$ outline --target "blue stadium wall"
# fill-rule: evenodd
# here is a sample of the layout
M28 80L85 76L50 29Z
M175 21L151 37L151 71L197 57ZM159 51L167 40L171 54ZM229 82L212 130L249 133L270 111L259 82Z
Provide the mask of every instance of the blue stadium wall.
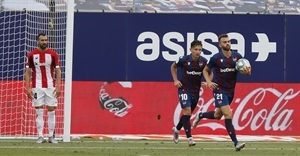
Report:
M208 59L214 54L218 52L218 35L227 32L232 40L232 49L238 50L245 58L249 59L252 65L253 72L251 78L240 77L240 81L245 82L300 82L300 65L299 61L300 55L300 16L292 15L280 15L218 14L144 14L118 13L75 13L74 46L74 65L73 80L94 81L172 81L170 73L170 66L172 62L182 55L188 54L190 42L196 39L203 41L203 46L204 50L202 55Z
M188 54L190 42L196 39L203 41L203 51L202 55L208 59L214 54L218 52L218 36L223 33L228 33L232 41L232 49L238 50L241 54L251 62L253 71L251 78L241 76L239 79L242 82L260 82L291 83L300 82L300 65L299 61L300 55L300 15L262 15L240 14L151 14L144 13L140 14L128 13L88 13L76 12L75 15L73 77L73 81L172 81L170 73L170 64L180 56ZM24 50L24 54L7 53L7 51L14 51L14 45L22 44L12 40L8 40L9 29L0 28L0 33L4 34L2 39L5 40L0 47L0 53L2 58L15 58L10 60L15 62L13 66L6 66L6 64L11 64L8 59L0 59L0 63L3 67L2 71L13 71L11 72L1 72L4 77L11 75L21 75L14 79L22 79L22 74L24 67L23 59L18 59L26 55ZM15 24L23 24L16 21ZM23 46L19 48L22 50Z

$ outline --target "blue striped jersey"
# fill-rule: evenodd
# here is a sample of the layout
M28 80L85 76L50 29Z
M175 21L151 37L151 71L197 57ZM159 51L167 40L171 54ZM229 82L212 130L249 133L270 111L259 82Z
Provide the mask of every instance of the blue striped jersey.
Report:
M213 81L214 82L218 84L218 88L213 91L215 92L230 93L234 93L234 89L236 84L237 76L237 71L235 68L236 61L241 58L242 58L241 54L235 51L232 51L232 53L230 57L228 58L224 56L222 52L220 52L212 56L207 66L209 68L213 71L214 74Z
M175 62L177 69L177 74L178 80L182 83L183 87L181 88L179 88L179 90L183 90L194 95L198 96L200 91L202 76L203 78L203 74L202 72L207 63L207 59L203 58L205 57L200 56L197 61L193 61L191 55L185 55L187 56L180 57L178 61Z

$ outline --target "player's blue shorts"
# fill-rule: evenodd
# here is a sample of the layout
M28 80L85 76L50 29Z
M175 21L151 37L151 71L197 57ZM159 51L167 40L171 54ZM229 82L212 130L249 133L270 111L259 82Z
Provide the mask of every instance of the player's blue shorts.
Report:
M181 106L182 110L183 109L187 107L191 107L192 112L193 111L197 105L198 104L199 96L195 95L192 94L182 90L178 90L178 96Z
M234 95L234 93L227 93L216 92L212 93L214 94L215 103L215 107L218 107L219 108L223 106L230 105L233 99Z

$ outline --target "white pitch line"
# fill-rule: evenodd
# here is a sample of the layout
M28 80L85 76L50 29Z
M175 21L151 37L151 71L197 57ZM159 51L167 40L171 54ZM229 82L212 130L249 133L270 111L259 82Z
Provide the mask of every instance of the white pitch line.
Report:
M159 143L176 144L172 141L174 140L129 140L125 139L127 140L122 140L118 141L114 140L101 140L88 141L75 140L70 142L81 142L85 143L85 142L89 143L93 142L94 143L105 142L112 143L110 142L119 143L125 143L123 142L130 143ZM268 144L273 143L271 144L280 143L286 143L284 144L293 143L299 143L296 141L288 141L290 142L282 141L245 141L243 142L249 143L253 143ZM232 143L232 141L200 141L194 140L197 142L195 143L204 144L212 144L219 143L217 144L223 143L225 144ZM180 140L179 144L183 143L186 144L187 142L187 140Z
M83 149L130 149L143 150L147 149L152 150L152 149L157 150L166 150L187 149L187 148L195 150L232 150L235 148L208 148L184 147L62 147L44 146L0 146L0 149L17 149L15 148L24 149L39 149L37 148L44 149ZM287 150L291 151L300 150L300 148L250 148L244 147L246 148L242 150Z
M110 143L148 143L150 144L155 143L174 144L173 140L134 140L126 140L128 139L122 140L118 140L120 141L114 140L110 140L110 139L108 140L71 140L71 143ZM285 144L292 143L299 143L296 141L292 141L288 142L284 141L245 141L245 143L249 143L249 144L253 143L258 144L270 144L270 143L274 144L287 143ZM203 144L216 144L214 143L223 144L221 143L225 144L232 143L232 141L197 141L196 139L196 143ZM5 140L0 140L0 144L1 142L10 143L8 142L16 143L14 142L23 143L31 143L29 142L35 143L35 140L7 140L3 139ZM185 144L188 142L185 140L180 140L179 144ZM65 143L63 142L58 142L61 143Z

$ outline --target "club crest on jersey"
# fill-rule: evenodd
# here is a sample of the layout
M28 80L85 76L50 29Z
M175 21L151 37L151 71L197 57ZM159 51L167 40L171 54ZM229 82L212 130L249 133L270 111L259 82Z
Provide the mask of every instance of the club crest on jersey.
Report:
M235 58L234 56L233 61L236 62L237 60L236 56Z
M188 62L188 65L190 65L190 62Z
M203 62L199 63L199 66L202 67L203 66Z
M223 59L220 59L220 62L223 62Z

